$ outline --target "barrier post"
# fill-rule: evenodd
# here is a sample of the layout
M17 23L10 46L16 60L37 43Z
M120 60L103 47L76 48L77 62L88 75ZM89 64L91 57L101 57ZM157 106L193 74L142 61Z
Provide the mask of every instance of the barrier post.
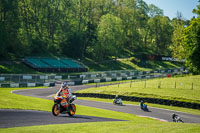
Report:
M158 86L158 88L161 88L161 81L159 81Z
M175 82L175 90L176 88L176 80Z
M193 81L192 83L192 91L193 89Z

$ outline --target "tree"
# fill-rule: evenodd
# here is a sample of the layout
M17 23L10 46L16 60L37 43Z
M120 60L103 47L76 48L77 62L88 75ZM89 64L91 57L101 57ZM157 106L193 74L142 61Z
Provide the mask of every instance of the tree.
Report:
M172 26L171 26L169 18L164 16L159 16L159 15L149 19L148 22L150 29L150 41L152 45L151 46L152 49L155 54L164 55L169 55L169 47L171 43Z
M121 19L117 17L110 14L106 14L101 17L100 22L98 26L97 36L98 42L98 43L95 48L97 60L101 60L107 56L113 56L117 57L118 56L120 51L123 47L125 37L124 36L124 29L123 24Z
M199 61L200 57L200 18L196 18L198 19L193 19L188 27L184 29L183 33L184 35L184 44L185 52L186 64L193 73L200 73L200 59Z
M186 64L192 73L200 73L200 33L200 17L199 19L200 11L200 5L197 5L198 9L194 9L193 12L194 14L195 12L198 16L198 18L195 18L191 19L189 26L188 25L185 29L184 26L184 21L180 19L177 19L173 20L175 23L174 28L175 26L174 34L172 39L173 43L173 45L171 46L173 53L174 56L180 58L185 58L186 60Z
M172 21L173 28L172 43L170 46L170 51L171 49L172 55L173 57L178 59L181 60L185 57L185 50L183 44L183 35L184 25L184 21L182 19L182 14L179 12L177 12L177 18L174 18Z
M148 13L150 17L154 17L158 15L163 16L163 10L156 6L152 4L150 4L149 7L149 12Z
M16 0L8 1L10 0L1 0L0 3L0 58L6 58L11 55L10 54L19 56L22 55L23 55L23 50L22 52L23 46L19 43L17 33L18 35L20 25L19 20L18 3L18 1Z

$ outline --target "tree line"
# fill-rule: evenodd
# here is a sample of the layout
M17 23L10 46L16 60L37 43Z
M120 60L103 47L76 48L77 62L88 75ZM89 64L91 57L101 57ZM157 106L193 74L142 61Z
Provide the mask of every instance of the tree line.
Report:
M2 59L14 57L21 58L25 56L40 56L44 55L65 56L77 59L83 59L87 57L97 61L101 61L113 57L128 56L132 54L152 54L169 56L176 55L174 50L178 42L176 37L178 36L180 29L181 31L190 25L188 20L184 20L178 17L171 20L166 16L163 15L163 10L152 4L149 5L142 0L41 0L1 0L0 3L0 54L0 58Z

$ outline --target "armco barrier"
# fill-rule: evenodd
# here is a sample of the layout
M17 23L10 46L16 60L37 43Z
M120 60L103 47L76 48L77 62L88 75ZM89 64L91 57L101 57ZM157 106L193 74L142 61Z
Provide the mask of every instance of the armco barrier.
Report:
M10 88L19 87L33 87L42 86L46 86L50 87L55 86L55 83L53 82L49 82L51 83L30 83L32 84L28 83L4 83L0 84L0 87L5 88L7 88L12 87Z
M200 109L200 104L198 103L193 103L180 101L172 100L163 99L153 98L145 98L141 97L127 96L123 96L119 95L119 97L123 100L129 101L133 101L140 102L142 100L149 103L159 104L164 105L173 106L182 107L196 109ZM115 97L115 95L102 94L92 93L72 93L78 97L92 97L99 98L114 99Z

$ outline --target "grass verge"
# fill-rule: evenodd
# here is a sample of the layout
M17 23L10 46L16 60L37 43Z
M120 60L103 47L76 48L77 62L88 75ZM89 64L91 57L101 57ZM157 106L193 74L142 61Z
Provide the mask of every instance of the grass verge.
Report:
M113 132L111 133L119 132L123 132L130 133L135 132L144 133L148 132L149 133L166 133L170 132L193 133L198 133L200 130L200 126L197 124L182 124L163 122L148 118L144 118L129 114L113 111L82 106L78 105L77 108L77 114L82 115L86 115L103 117L127 120L129 121L117 122L104 122L86 123L66 124L46 125L38 126L20 127L12 128L0 129L0 132L4 133L8 133L12 132L17 133L24 133L28 132L30 133L41 132L45 133L58 132L64 131L68 132L95 133L93 132L102 133ZM13 109L28 109L37 110L50 111L54 101L43 99L37 98L18 95L9 93L14 90L25 89L23 88L0 88L0 108Z
M148 103L148 107L154 107L158 108L167 109L171 110L178 111L182 112L196 115L200 115L200 110L194 109L184 108L172 106L168 106L164 105L154 104ZM78 99L85 100L95 101L106 102L112 103L113 101L113 99L107 99L99 98L83 97L78 97ZM123 105L124 104L139 105L139 102L133 102L127 101L123 101Z
M199 79L200 81L200 74L196 76L179 77L173 78L167 78L157 79L143 80L135 82L134 81L129 83L112 85L110 86L106 86L91 88L83 90L77 91L77 93L95 93L106 94L119 95L130 96L155 98L173 100L188 102L200 103L200 84Z

